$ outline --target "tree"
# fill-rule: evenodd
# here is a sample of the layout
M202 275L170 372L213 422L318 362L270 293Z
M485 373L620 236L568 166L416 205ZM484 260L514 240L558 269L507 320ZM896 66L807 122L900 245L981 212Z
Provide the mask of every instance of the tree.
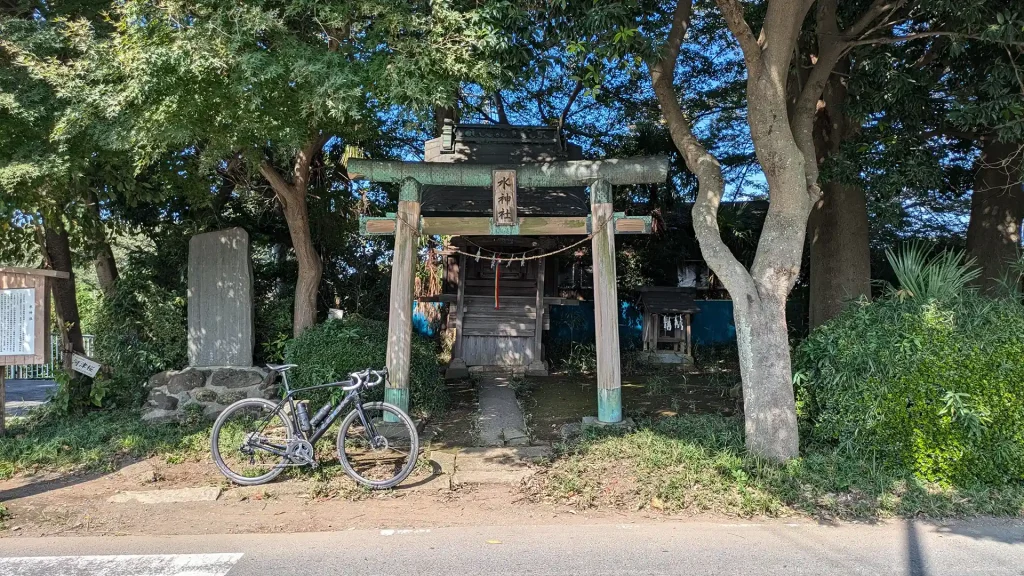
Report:
M813 206L809 222L808 239L810 257L809 292L809 324L812 329L835 317L849 301L871 295L871 274L870 233L865 189L855 181L846 181L836 178L828 178L821 183L822 193ZM841 148L860 128L859 122L847 115L848 76L852 73L853 60L849 54L837 62L835 74L831 74L825 84L814 127L815 160L819 165L839 153Z
M988 2L981 15L967 16L952 23L964 40L953 47L947 59L953 64L942 78L942 92L952 100L948 118L954 136L973 140L980 150L975 166L970 221L967 231L967 250L982 269L977 285L985 292L991 294L1001 291L1003 281L1010 276L1012 264L1020 257L1022 221L1024 217L1024 187L1021 182L1024 177L1024 16L1016 12L1020 4L1010 1Z
M795 83L791 66L802 24L814 0L769 0L765 5L760 33L756 37L738 0L716 0L716 4L743 55L747 73L746 98L751 137L769 189L770 204L753 263L749 271L722 242L717 213L725 185L719 161L694 136L690 122L680 107L673 76L692 15L692 0L681 0L675 4L672 23L660 58L649 65L651 80L675 144L698 179L699 191L693 210L694 227L705 260L722 281L732 297L743 386L747 445L751 452L779 461L798 455L798 439L785 308L787 297L799 274L808 219L814 204L821 198L814 128L820 98L836 66L855 44L872 41L879 29L888 30L884 17L891 8L885 1L875 1L841 28L836 0L819 0L815 13L816 52L802 81Z
M422 106L445 103L462 79L473 78L485 83L490 66L475 57L485 37L474 27L474 14L455 11L449 2L409 3L395 0L350 2L320 5L284 0L267 3L257 9L222 0L205 0L187 5L132 0L109 8L115 32L107 38L95 36L93 22L81 22L73 31L76 42L87 47L85 56L62 66L40 61L36 66L67 104L66 122L108 130L107 145L134 154L138 166L145 166L169 150L199 150L207 170L217 169L238 157L251 178L258 174L269 183L284 214L298 265L293 331L296 336L315 322L323 262L313 246L307 206L312 167L327 147L363 144L381 137L385 117L396 113L393 105Z
M985 293L998 293L1003 289L1002 281L1009 278L1013 264L1020 257L1021 239L1021 224L1024 217L1024 189L1021 180L1024 173L1024 143L1000 141L997 136L989 136L981 139L982 147L975 166L976 173L972 195L970 217L966 238L967 251L982 269L977 283Z
M962 202L973 203L967 235L968 246L983 270L979 283L988 292L998 287L1019 247L1020 203L1016 200L1019 176L1015 142L1022 142L1021 117L1023 89L1014 58L1021 53L1019 36L1022 25L1007 2L951 2L938 0L926 3L907 3L889 18L914 32L888 39L884 46L860 46L851 53L855 64L847 77L846 110L832 106L826 89L822 112L837 111L853 131L846 136L847 143L829 154L826 182L834 181L871 191L870 203L906 218L912 212L934 220L927 231L914 225L903 233L962 237L967 214ZM838 220L822 230L834 249L825 263L846 261L841 255L854 250L864 255L868 239L851 236L828 238L828 232L844 228ZM846 209L844 218L862 217ZM875 213L875 225L888 219ZM816 261L812 244L812 281ZM812 324L814 320L814 299L812 295Z
M82 198L87 194L90 177L96 174L95 149L91 140L59 132L59 119L64 111L51 86L33 73L30 65L34 55L54 62L74 58L79 52L61 33L64 19L95 15L97 7L93 4L49 5L29 2L5 5L0 10L0 190L5 241L11 241L0 254L15 261L40 262L53 269L67 273L69 278L52 282L54 308L63 339L64 365L69 371L72 352L85 353L74 273L74 244L84 242L93 231L84 218ZM70 373L72 379L68 395L73 404L79 404L88 394L88 381Z

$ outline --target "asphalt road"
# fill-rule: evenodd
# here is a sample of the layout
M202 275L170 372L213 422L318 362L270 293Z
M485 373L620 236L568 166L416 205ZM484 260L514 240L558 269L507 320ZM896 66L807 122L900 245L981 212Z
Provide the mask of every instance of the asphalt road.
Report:
M900 522L877 525L842 525L679 522L650 524L489 527L424 529L362 530L314 534L75 538L0 538L0 576L76 576L95 573L110 576L231 576L340 574L375 575L501 575L576 574L588 576L662 574L681 575L746 574L754 575L851 574L929 576L978 574L997 575L1024 575L1024 528L1020 522L986 521L945 526Z
M43 404L48 401L50 396L56 392L57 384L51 380L23 380L14 379L5 381L5 412L7 416L21 416L30 409Z

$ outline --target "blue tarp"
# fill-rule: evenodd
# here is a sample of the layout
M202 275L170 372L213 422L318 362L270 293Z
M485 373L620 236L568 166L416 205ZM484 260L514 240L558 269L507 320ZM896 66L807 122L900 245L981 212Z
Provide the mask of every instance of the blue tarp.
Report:
M551 306L549 341L552 346L573 342L592 343L595 339L594 311L593 302L585 301L573 306ZM696 344L707 345L728 343L735 340L735 328L732 315L732 302L727 300L715 300L711 301L696 301L695 305L700 311L693 316L693 337ZM621 302L619 320L620 346L624 348L639 347L642 339L642 312L638 306L628 302Z
M551 305L548 344L553 347L574 342L591 343L595 341L594 305L592 301L582 301L577 305ZM728 300L696 300L695 304L699 311L693 317L692 331L694 343L700 345L714 345L734 342L736 337L732 306L732 302ZM635 304L620 301L619 330L621 348L636 348L640 346L642 337L642 312ZM420 303L413 306L413 328L415 333L429 337L436 336L437 326L429 320L427 312L445 305L441 303Z

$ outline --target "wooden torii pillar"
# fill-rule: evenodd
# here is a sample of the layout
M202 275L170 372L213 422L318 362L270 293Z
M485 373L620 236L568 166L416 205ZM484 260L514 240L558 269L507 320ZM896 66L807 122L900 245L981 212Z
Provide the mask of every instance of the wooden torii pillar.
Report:
M390 382L385 392L386 401L408 410L414 274L418 235L592 235L598 375L598 416L584 420L604 424L622 423L621 380L618 327L618 305L615 263L615 234L651 233L650 216L629 216L612 211L612 186L665 182L668 174L668 160L664 156L596 161L565 161L511 165L430 163L351 159L347 166L350 178L382 183L401 183L398 212L382 217L361 217L360 228L363 235L395 235L395 247L391 290L387 360ZM494 217L444 217L421 215L420 205L422 186L462 186L492 188L495 171L506 173L513 169L519 186L541 188L590 186L592 214L588 217L518 217L516 224L496 225Z
M388 375L384 398L388 402L408 412L409 404L409 378L411 355L411 331L413 307L415 267L417 251L418 225L420 214L421 186L414 178L406 178L401 181L396 219L395 240L389 308L388 341L386 360ZM394 417L387 414L389 420Z

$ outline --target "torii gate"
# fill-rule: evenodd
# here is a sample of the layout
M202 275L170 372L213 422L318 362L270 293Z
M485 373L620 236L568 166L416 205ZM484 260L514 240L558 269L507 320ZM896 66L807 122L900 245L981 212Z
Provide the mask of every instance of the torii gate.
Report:
M622 423L621 378L614 234L619 233L651 233L650 216L628 216L612 211L612 186L666 182L668 174L668 160L665 156L594 161L577 160L515 164L485 164L350 160L347 167L351 178L375 182L400 184L398 211L383 217L361 217L360 228L363 235L395 235L395 243L391 288L387 361L390 381L385 391L385 400L408 410L408 400L415 262L418 235L592 235L592 242L597 356L598 424ZM516 213L516 187L553 188L572 186L589 186L591 214L584 217L519 217ZM424 186L452 186L490 188L494 196L492 215L488 217L450 217L421 214L421 191Z

